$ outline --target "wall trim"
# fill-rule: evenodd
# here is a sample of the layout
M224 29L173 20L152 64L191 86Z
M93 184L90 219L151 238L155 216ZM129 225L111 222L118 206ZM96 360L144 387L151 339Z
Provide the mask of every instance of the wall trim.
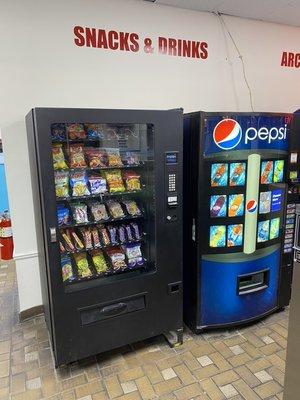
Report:
M25 259L38 257L38 253L36 252L31 253L21 254L14 256L14 260L21 260Z
M26 310L21 311L19 314L19 318L20 322L22 322L30 318L35 317L44 313L44 309L43 305L39 305Z

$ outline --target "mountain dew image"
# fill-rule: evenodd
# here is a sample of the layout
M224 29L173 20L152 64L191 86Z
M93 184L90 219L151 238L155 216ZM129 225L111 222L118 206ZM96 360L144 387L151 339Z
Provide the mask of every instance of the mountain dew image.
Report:
M225 195L215 195L210 197L210 216L213 217L226 217L227 207L227 196Z
M263 161L261 164L261 184L267 184L272 183L273 179L273 161Z
M218 186L227 186L228 182L228 164L224 163L217 163L211 165L211 186L215 187Z
M244 195L242 194L232 194L234 195L229 195L228 210L228 215L229 217L242 216L244 213Z
M257 242L264 242L268 240L269 240L269 234L270 220L268 220L264 221L258 222L258 229L257 238Z
M260 195L259 212L260 214L269 213L271 208L271 191L266 191L268 192L261 192Z
M271 219L270 226L270 240L273 239L278 238L279 234L280 224L280 218L273 218L275 219Z
M241 186L245 185L246 171L246 163L242 162L243 163L232 163L230 164L229 181L229 185L232 186Z
M243 224L236 224L234 225L229 225L227 229L227 246L230 247L237 246L241 246L243 241Z
M274 164L274 174L273 181L276 183L282 182L283 180L284 164L284 160L276 160Z
M216 226L210 226L210 239L209 243L210 247L225 247L226 233L226 226L224 225L218 225Z

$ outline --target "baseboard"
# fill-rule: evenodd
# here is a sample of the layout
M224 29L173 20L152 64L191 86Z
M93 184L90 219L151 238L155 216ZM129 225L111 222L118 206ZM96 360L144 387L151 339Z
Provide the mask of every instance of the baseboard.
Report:
M30 318L40 315L44 313L44 309L43 305L39 305L26 310L20 312L19 314L19 318L20 322L24 321Z

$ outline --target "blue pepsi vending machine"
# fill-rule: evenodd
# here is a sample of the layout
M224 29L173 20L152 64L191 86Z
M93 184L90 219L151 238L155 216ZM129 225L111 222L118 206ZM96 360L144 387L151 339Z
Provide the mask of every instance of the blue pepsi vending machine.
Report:
M185 115L184 124L185 155L184 246L184 309L185 321L196 333L206 329L242 324L265 316L289 304L289 295L281 295L290 292L285 290L285 284L289 284L287 277L292 266L284 256L294 244L285 242L283 232L288 222L287 205L287 171L291 114L259 113L212 113L196 112Z

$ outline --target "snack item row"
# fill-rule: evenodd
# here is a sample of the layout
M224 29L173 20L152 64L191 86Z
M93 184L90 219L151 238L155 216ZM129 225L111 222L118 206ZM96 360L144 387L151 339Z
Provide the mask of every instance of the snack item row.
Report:
M137 223L131 223L115 227L111 225L107 226L101 225L90 227L84 227L75 229L73 228L68 228L61 230L61 236L60 247L61 253L70 252L72 253L84 250L89 250L98 249L104 247L122 245L127 243L140 241L142 238L140 229Z
M142 215L142 211L138 206L135 200L123 200L120 202L113 200L108 200L105 204L98 201L78 202L71 203L70 208L67 206L62 204L58 204L57 209L58 226L70 225L73 221L77 224L85 224L91 222L104 222L110 219L121 219L127 216L136 217Z
M71 171L70 173L66 170L55 171L55 185L56 197L60 198L72 196L75 197L103 194L108 192L113 193L129 191L137 191L141 190L140 176L134 171L125 171L121 174L121 170L114 170L106 171L102 174L94 172L89 174L85 171Z
M107 249L105 251L97 249L92 251L90 258L85 252L73 254L74 263L76 267L76 274L79 279L85 278L89 278L96 274L97 275L120 272L143 266L144 262L140 243L136 243L134 244L128 244ZM61 259L62 277L64 282L73 282L76 278L73 272L71 256L65 254Z
M120 152L118 148L108 148L104 149L95 147L86 147L81 143L74 143L64 147L62 143L55 143L52 148L53 164L54 170L72 168L83 169L88 167L93 168L118 167L134 165L140 164L140 158L138 154L130 151L125 152L121 158Z

